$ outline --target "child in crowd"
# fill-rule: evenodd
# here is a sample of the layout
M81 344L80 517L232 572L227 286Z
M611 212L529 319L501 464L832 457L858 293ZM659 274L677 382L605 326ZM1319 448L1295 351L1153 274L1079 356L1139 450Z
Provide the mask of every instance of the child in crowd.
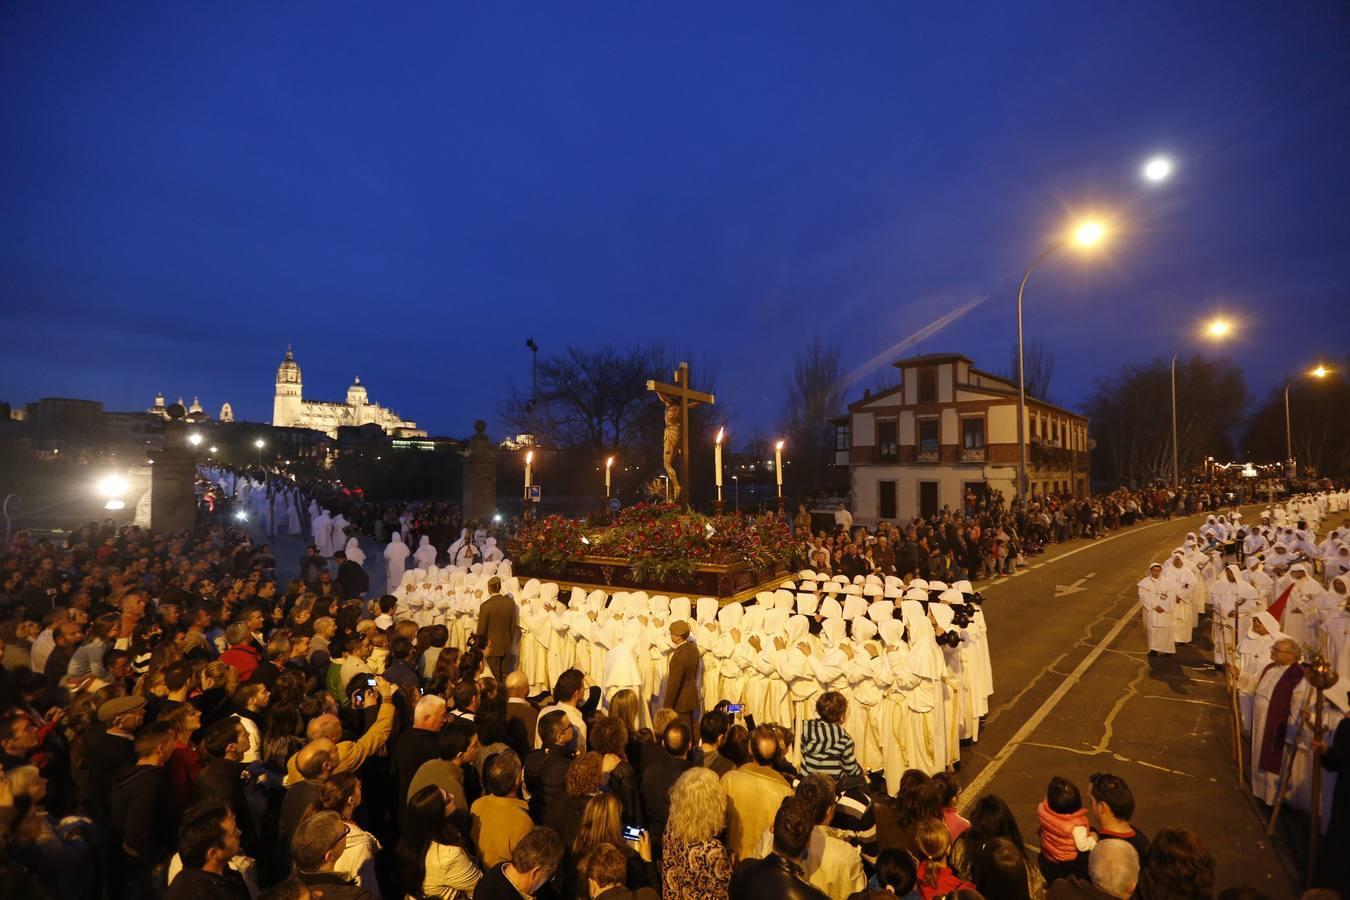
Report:
M1056 776L1049 781L1045 797L1037 806L1041 849L1038 864L1047 884L1059 879L1075 875L1087 879L1088 852L1096 845L1096 838L1090 830L1087 810L1083 807L1079 790L1074 784L1066 779Z
M957 774L943 771L933 775L933 782L938 788L942 797L942 809L944 822L947 826L951 841L955 842L970 826L970 822L959 814L955 806L961 787Z
M916 827L915 844L920 859L917 871L918 890L921 900L933 900L963 889L973 889L974 885L959 878L946 863L951 843L951 839L946 826L939 818L922 819Z

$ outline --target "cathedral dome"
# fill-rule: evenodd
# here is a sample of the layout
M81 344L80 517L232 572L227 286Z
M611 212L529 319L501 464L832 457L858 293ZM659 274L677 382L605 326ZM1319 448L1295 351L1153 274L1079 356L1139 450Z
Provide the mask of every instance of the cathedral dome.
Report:
M291 347L289 345L286 354L277 371L276 380L277 384L290 383L297 384L301 383L301 371L294 359Z
M353 384L348 388L347 395L347 402L349 406L355 406L366 405L368 401L368 396L365 386L361 384L359 376L356 376Z

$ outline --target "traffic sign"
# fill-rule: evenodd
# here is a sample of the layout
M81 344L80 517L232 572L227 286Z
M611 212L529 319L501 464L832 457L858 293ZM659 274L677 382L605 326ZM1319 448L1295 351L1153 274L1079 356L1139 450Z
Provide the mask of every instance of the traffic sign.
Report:
M608 502L608 508L611 513L617 513L621 508L621 502L619 498L615 497L611 497Z

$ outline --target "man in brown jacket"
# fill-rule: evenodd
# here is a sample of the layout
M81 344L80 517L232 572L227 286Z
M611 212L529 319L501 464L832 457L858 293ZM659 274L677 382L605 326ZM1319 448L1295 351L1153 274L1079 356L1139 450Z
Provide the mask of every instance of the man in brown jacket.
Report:
M750 859L758 856L758 844L763 834L770 828L782 800L794 793L783 776L772 767L778 750L778 734L773 726L761 723L752 734L750 744L752 760L722 776L722 784L727 796L727 847L740 859Z
M511 597L501 594L501 578L493 576L487 584L491 596L480 605L476 633L480 647L495 678L500 682L506 673L513 669L515 660L511 653L519 627L519 614L517 605Z
M675 647L669 662L666 692L663 705L678 712L680 721L687 725L692 735L695 724L695 717L701 710L699 695L699 672L700 656L697 646L689 639L690 627L687 621L679 620L670 623L669 632Z

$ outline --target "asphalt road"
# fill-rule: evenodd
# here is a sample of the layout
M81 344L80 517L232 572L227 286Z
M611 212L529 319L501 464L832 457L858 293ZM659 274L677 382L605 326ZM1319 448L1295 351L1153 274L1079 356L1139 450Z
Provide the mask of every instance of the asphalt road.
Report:
M1217 889L1240 885L1258 888L1277 898L1299 896L1285 863L1266 837L1255 806L1238 784L1232 756L1231 714L1223 675L1209 668L1209 620L1203 619L1193 642L1170 659L1148 658L1135 587L1151 560L1163 561L1204 518L1194 517L1158 523L1147 522L1098 541L1055 546L1019 574L982 587L996 692L979 741L964 748L961 759L962 805L989 791L1000 795L1017 815L1027 845L1037 845L1035 808L1053 774L1074 780L1087 800L1090 773L1111 772L1125 779L1136 795L1136 824L1148 836L1163 828L1191 827L1217 859ZM1252 517L1260 506L1243 512Z

